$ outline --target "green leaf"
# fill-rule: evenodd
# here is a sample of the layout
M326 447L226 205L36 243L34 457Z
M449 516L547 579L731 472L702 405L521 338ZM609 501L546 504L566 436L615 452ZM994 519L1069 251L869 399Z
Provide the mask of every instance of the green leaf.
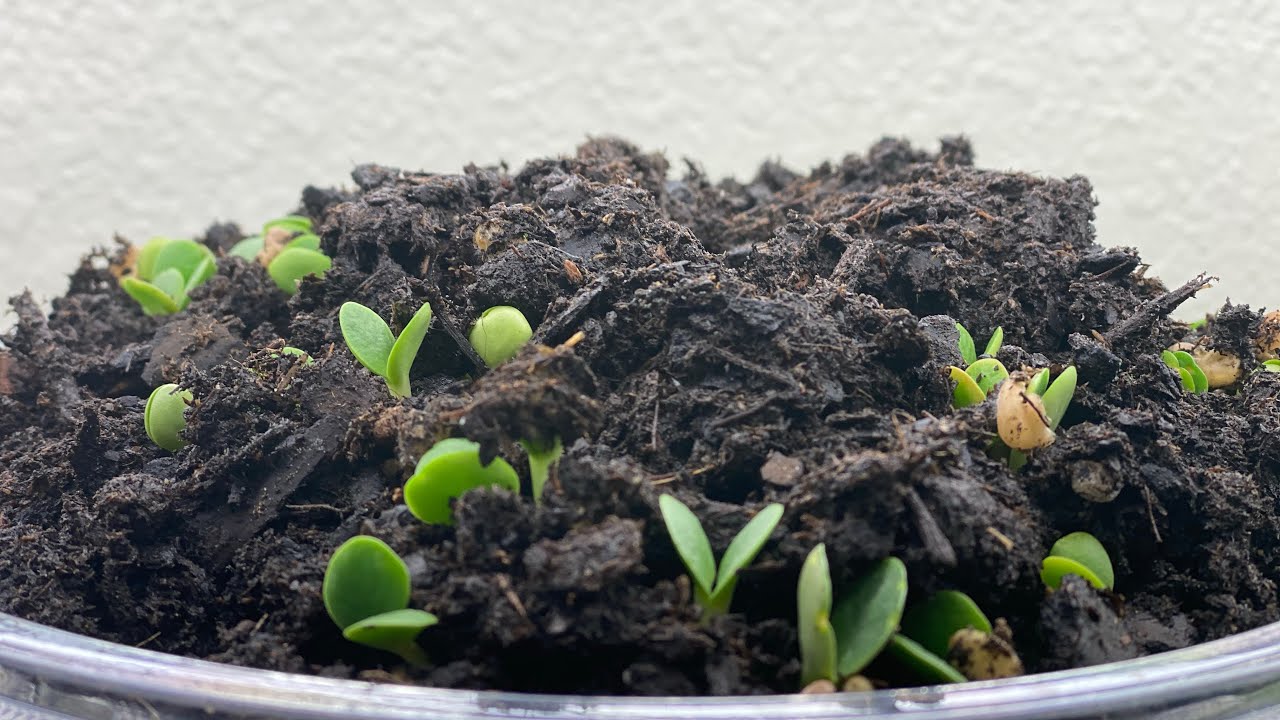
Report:
M902 616L907 594L907 573L904 564L898 558L890 557L880 562L868 573L862 577L840 598L831 617L836 636L839 655L838 668L841 677L852 675L860 671L878 655L897 629Z
M256 261L258 255L264 248L264 238L260 235L245 238L238 242L227 251L227 256L232 256L239 257L251 262Z
M968 367L965 371L975 382L985 395L989 393L1007 378L1009 374L1006 368L997 360L993 358L982 358Z
M414 516L429 524L452 525L453 521L450 501L477 487L494 486L505 488L519 494L519 478L513 468L502 458L494 458L489 465L480 465L480 444L461 438L450 438L438 442L419 460L414 473L406 483L403 491L405 503Z
M158 274L169 268L176 269L184 279L184 287L187 279L197 275L199 269L205 260L213 258L212 252L205 246L192 240L182 239L168 241L158 252L155 257L153 273Z
M313 233L307 232L292 239L285 245L285 249L298 248L311 250L316 252L320 252L320 246L321 242L319 237Z
M752 562L766 543L782 517L784 509L781 504L772 503L755 515L731 541L720 562L714 588L709 599L711 609L726 613L730 607L738 573Z
M411 319L393 345L389 354L386 377L388 386L393 396L400 397L409 397L411 393L410 371L429 328L432 317L432 312L429 302L424 302Z
M348 540L335 551L328 564L322 586L322 597L326 610L335 623L343 630L365 619L407 607L410 595L410 579L408 570L402 559L382 541L371 536L359 535Z
M438 623L437 617L425 611L405 608L382 613L366 618L346 627L343 632L345 638L350 641L397 654L412 665L421 666L429 664L425 653L415 640L423 630Z
M557 435L549 447L543 447L533 441L523 440L518 441L527 453L530 467L531 491L536 504L540 504L545 485L549 478L551 468L559 459L563 453L563 446L561 440Z
M395 342L395 338L386 322L372 310L358 303L346 302L340 307L339 318L341 331L348 347L359 362L376 375L386 378L388 359Z
M990 338L983 354L993 357L997 355L1002 345L1004 334L1002 327L997 327Z
M952 590L944 590L936 593L925 601L914 606L904 614L901 633L932 653L944 658L948 654L950 637L959 630L970 627L988 633L992 631L991 623L974 601L967 594Z
M321 252L300 247L291 247L283 250L271 261L267 269L268 273L280 289L291 295L297 292L298 285L303 278L313 275L322 277L332 267L332 260Z
M1189 352L1182 350L1170 352L1166 351L1162 352L1162 357L1168 365L1169 361L1165 357L1165 353L1171 354L1176 362L1172 367L1178 368L1184 389L1193 393L1203 393L1208 391L1208 382L1207 377L1194 358Z
M264 235L273 228L279 228L287 231L291 233L309 233L313 229L311 220L304 216L290 215L268 221L263 226L263 233Z
M1265 372L1280 373L1280 359L1270 359L1263 362L1261 369Z
M161 316L168 315L178 312L180 308L171 296L159 288L148 282L127 275L119 281L122 289L140 305L144 313L148 316Z
M181 435L185 428L185 410L194 398L190 391L182 390L175 384L169 383L156 388L149 397L144 410L144 429L155 444L164 449L175 452L187 444Z
M135 273L138 278L145 281L150 281L156 273L156 259L161 249L172 241L167 238L152 238L140 248L135 260Z
M952 406L958 409L981 403L985 400L986 395L974 379L963 370L952 365L949 369L951 379L958 383L953 393Z
M205 283L210 278L216 273L216 263L212 257L207 257L195 268L192 275L187 278L183 291L185 294Z
M1198 394L1207 392L1209 387L1208 383L1207 376L1197 364L1194 364L1188 368L1184 368L1188 373L1192 380L1193 392Z
M532 330L525 316L516 308L509 306L495 306L484 311L474 324L469 334L469 340L478 354L488 367L493 368L514 357L532 336Z
M886 646L886 653L904 666L923 681L929 683L959 683L968 681L966 677L942 658L930 652L918 643L900 634L895 634Z
M1076 575L1084 579L1096 588L1103 589L1107 586L1090 568L1072 559L1059 556L1048 556L1042 562L1041 578L1046 586L1056 590L1060 585L1063 577L1067 575Z
M1177 358L1172 351L1167 350L1163 350L1160 356L1163 362L1169 367L1175 369L1179 369L1181 366Z
M1186 392L1195 393L1197 388L1196 380L1189 369L1182 367L1176 367L1175 369L1179 376L1182 387Z
M957 322L956 326L959 336L958 345L962 360L966 366L973 364L978 358L974 341L970 333L961 323Z
M1041 395L1046 416L1050 423L1050 429L1056 430L1061 422L1072 399L1077 385L1077 371L1075 366L1068 366Z
M1107 551L1095 537L1085 532L1073 532L1059 539L1052 547L1049 554L1073 560L1087 567L1108 588L1114 587L1115 577L1113 567Z
M1050 373L1048 369L1044 369L1035 374L1028 383L1027 388L1028 393L1040 396L1043 396L1049 386Z
M824 544L819 544L809 554L801 569L797 590L797 623L802 664L801 683L807 685L815 680L824 679L837 682L837 647L835 634L830 621L832 590L829 567Z
M676 550L686 567L695 586L709 599L713 591L716 572L716 565L711 545L697 517L686 505L670 494L663 494L659 499L659 508L669 535Z
M1026 465L1028 458L1025 452L1011 448L1009 453L1008 462L1009 467L1012 472L1016 472Z
M1206 316L1192 321L1188 322L1188 329L1193 330L1198 330L1202 329L1206 325L1208 321L1208 317Z

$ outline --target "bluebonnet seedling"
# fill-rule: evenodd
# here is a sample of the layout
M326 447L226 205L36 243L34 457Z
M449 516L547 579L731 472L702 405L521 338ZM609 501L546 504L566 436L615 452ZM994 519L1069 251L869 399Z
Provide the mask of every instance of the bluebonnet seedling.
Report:
M957 322L956 326L959 337L958 341L960 353L966 366L974 364L979 358L974 340L970 333L962 324ZM997 327L990 338L983 352L984 357L993 357L997 355L1003 341L1003 327Z
M761 550L783 515L783 506L776 503L767 506L754 516L732 540L721 559L718 571L710 543L698 519L690 509L672 495L664 494L659 499L660 510L669 535L693 582L696 601L702 609L704 619L728 613L740 571L752 562Z
M429 303L423 303L398 338L393 334L387 323L372 310L358 303L346 302L341 307L339 313L340 326L346 344L359 362L376 375L383 377L392 395L403 398L411 396L410 370L429 328L431 320L431 309Z
M411 664L422 666L428 664L428 658L416 640L423 630L439 622L433 614L407 607L410 597L410 576L404 561L388 546L377 538L361 535L349 539L334 552L328 564L322 586L322 596L326 610L348 640L397 654Z
M1096 538L1086 532L1074 532L1059 539L1052 547L1049 554L1043 561L1041 575L1043 581L1050 589L1056 589L1060 586L1063 576L1070 574L1080 576L1098 589L1114 589L1115 577L1112 563L1105 549Z
M1263 362L1261 365L1262 372L1280 373L1280 359L1270 359Z
M516 308L509 306L495 306L484 311L476 321L469 334L469 340L476 352L490 369L514 357L532 336L532 330L525 316Z
M144 429L153 442L163 449L176 452L187 444L181 435L185 428L185 410L194 398L190 391L180 389L175 383L158 386L149 397L144 410Z
M926 650L944 659L948 655L950 639L960 629L971 628L987 633L992 632L992 626L989 620L973 600L961 591L944 590L936 593L923 602L915 605L906 612L902 620L902 634L917 642Z
M1161 353L1161 360L1169 367L1175 370L1179 375L1183 389L1190 393L1202 393L1207 392L1209 386L1207 377L1190 353L1183 350L1172 351L1166 350Z
M1050 445L1054 440L1056 432L1074 395L1077 384L1077 372L1075 366L1068 366L1052 383L1048 382L1049 370L1043 370L1029 377L1024 372L1016 373L1005 379L1000 388L996 403L997 427L1000 441L1009 449L1008 461L1011 469L1016 471L1026 464L1026 451Z
M250 261L263 261L269 275L281 290L291 295L297 292L299 281L310 275L321 277L332 267L332 259L320 252L320 238L314 234L310 219L300 216L285 216L265 223L261 234L241 240L228 251L229 255L240 257ZM273 231L295 236L269 258L263 257L267 237Z
M956 323L959 339L958 343L960 352L966 366L964 369L953 366L949 368L951 379L957 382L952 401L953 408L961 408L981 403L992 390L1008 377L1008 371L994 356L998 353L1003 341L1003 327L997 327L984 350L982 358L978 356L973 338L961 323Z
M414 516L429 524L452 525L453 521L450 501L474 488L486 486L504 487L515 493L519 493L519 478L513 468L503 459L497 458L487 465L481 465L479 444L462 438L449 438L438 442L422 456L403 490L405 503Z
M141 307L147 316L161 316L176 313L189 305L189 292L205 282L217 271L213 254L207 247L194 241L162 238L155 238L139 249L135 261L133 274L120 278L120 285Z
M531 491L535 502L540 504L545 486L550 476L551 469L563 453L563 445L560 438L556 435L550 443L531 440L520 440L519 443L526 452L529 461L531 484Z
M820 680L837 682L837 649L835 633L830 621L833 593L828 561L824 544L818 544L808 555L801 569L797 589L798 638L802 663L801 676L802 687Z

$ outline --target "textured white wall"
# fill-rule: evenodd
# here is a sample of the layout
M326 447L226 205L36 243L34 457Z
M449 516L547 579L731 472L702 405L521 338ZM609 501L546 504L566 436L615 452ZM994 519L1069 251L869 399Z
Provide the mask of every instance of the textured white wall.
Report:
M0 0L0 296L29 285L44 297L61 290L79 252L119 232L137 241L153 234L195 234L216 218L253 226L292 207L303 184L343 184L353 163L371 161L433 170L567 152L588 133L618 133L648 147L697 158L714 174L749 176L764 157L778 157L798 170L864 147L883 134L903 135L931 147L939 135L963 131L975 140L980 165L1058 175L1085 173L1097 187L1099 239L1107 245L1135 245L1171 284L1207 268L1223 279L1195 305L1199 310L1224 299L1276 306L1280 236L1273 218L1280 201L1280 3L1265 0L1036 2L995 0L937 3L664 0L660 2L356 2L345 1L163 3L140 0Z

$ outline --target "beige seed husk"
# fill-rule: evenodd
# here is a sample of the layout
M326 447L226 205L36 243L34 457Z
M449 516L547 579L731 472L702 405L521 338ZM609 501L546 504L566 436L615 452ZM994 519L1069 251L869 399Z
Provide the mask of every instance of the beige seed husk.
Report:
M1280 347L1280 310L1274 310L1264 315L1256 341L1257 353L1257 360L1262 361L1276 358Z
M1205 374L1209 388L1213 389L1232 386L1240 380L1242 371L1240 359L1233 354L1201 348L1192 351L1191 353L1197 364Z
M1054 432L1048 425L1043 401L1040 397L1027 391L1027 377L1025 373L1019 372L1013 374L1003 382L1000 388L996 404L998 434L1003 442L1011 448L1024 451L1044 447L1052 443L1055 438Z

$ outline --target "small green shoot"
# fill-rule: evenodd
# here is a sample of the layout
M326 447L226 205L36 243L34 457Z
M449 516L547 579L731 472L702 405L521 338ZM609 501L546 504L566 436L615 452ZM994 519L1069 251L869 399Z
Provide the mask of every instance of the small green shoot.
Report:
M943 684L966 682L968 678L946 661L943 657L931 652L919 643L902 634L894 634L885 648L886 654L895 659L915 675L927 682Z
M397 654L411 664L422 666L428 664L427 656L415 640L423 630L437 623L437 618L430 613L406 608L410 598L410 576L404 561L388 546L377 538L361 535L349 539L334 552L327 567L322 586L322 596L326 610L348 640Z
M862 577L841 597L830 618L835 633L838 651L837 671L842 678L858 673L880 653L898 628L907 597L907 571L902 561L892 556L881 561Z
M469 334L469 340L477 353L489 368L493 368L514 357L532 336L532 330L525 316L516 308L509 306L495 306L484 311L474 324Z
M284 248L269 264L266 271L280 289L291 295L296 293L300 282L307 276L323 277L332 265L331 259L319 251L297 246Z
M988 633L992 632L992 626L988 618L968 595L955 590L944 590L938 592L923 602L914 606L903 616L901 633L929 652L942 658L948 657L950 638L960 629L971 628Z
M660 511L673 544L686 567L693 582L696 601L703 611L703 619L728 613L740 571L751 563L761 550L783 515L783 506L776 503L768 505L754 516L732 540L721 559L718 572L711 545L696 515L685 505L669 493L659 497Z
M1205 393L1209 387L1208 378L1190 353L1182 350L1172 351L1166 350L1161 353L1161 360L1169 367L1175 370L1179 375L1183 389L1187 392L1196 394Z
M1270 359L1263 362L1261 366L1262 371L1273 373L1280 373L1280 359Z
M961 323L956 323L959 339L958 343L960 352L967 368L949 367L950 376L957 384L953 394L952 406L957 409L981 403L994 388L1000 385L1009 374L1004 365L995 359L1002 345L1004 333L1002 327L997 327L988 342L981 357L977 353L974 341L971 335Z
M310 219L300 216L288 216L265 222L261 234L242 239L228 251L228 255L240 257L251 262L258 262L266 246L266 236L274 230L296 236L289 240L266 264L267 272L280 289L291 295L296 293L301 279L313 275L321 278L332 267L332 260L320 251L320 238L314 234Z
M349 348L358 361L373 373L384 378L393 397L403 398L411 396L410 370L432 321L430 303L423 303L397 339L386 322L373 311L359 303L347 302L340 307L339 318L342 334Z
M153 442L163 449L175 452L188 444L181 435L185 428L185 410L193 400L193 395L190 391L182 390L175 384L169 383L156 388L149 397L144 410L144 429Z
M1203 329L1208 324L1208 315L1192 321L1187 323L1188 329L1195 331Z
M216 265L212 251L196 241L155 238L142 247L136 256L133 274L120 278L120 285L141 307L147 316L161 316L176 313L189 305L189 292L207 281L216 271Z
M278 359L285 356L301 358L304 365L309 367L315 365L315 360L305 351L299 348L288 346L284 346L280 351L271 353L271 356Z
M1056 589L1060 586L1062 577L1068 574L1078 575L1098 589L1113 589L1115 581L1113 566L1105 549L1097 539L1085 532L1074 532L1058 540L1051 549L1049 555L1043 562L1041 574L1042 581L1051 589Z
M828 562L824 544L818 544L809 554L801 569L797 590L798 635L802 662L801 685L806 686L817 680L828 680L833 683L837 682L837 650L835 633L830 621L832 605L832 586Z
M480 464L480 444L461 438L449 438L438 442L422 456L403 490L405 503L414 516L428 524L453 525L450 501L477 487L498 486L519 494L519 479L514 469L503 459L497 458L487 465Z
M563 454L563 444L557 435L550 444L531 440L520 440L519 443L526 452L529 462L532 494L536 504L540 504L545 486L550 476L551 469Z
M1002 457L1004 449L1008 449L1007 459L1011 470L1017 471L1027 463L1027 451L1049 445L1054 441L1056 431L1065 415L1076 390L1078 375L1075 366L1068 366L1052 383L1048 382L1049 370L1042 370L1029 378L1023 373L1003 380L997 400L996 413L1000 444L994 447L994 453Z
M972 366L979 358L973 337L963 325L957 322L956 326L959 337L958 344L962 359L966 366ZM983 352L983 357L993 357L997 355L1002 345L1004 333L1002 327L997 327L990 338Z

